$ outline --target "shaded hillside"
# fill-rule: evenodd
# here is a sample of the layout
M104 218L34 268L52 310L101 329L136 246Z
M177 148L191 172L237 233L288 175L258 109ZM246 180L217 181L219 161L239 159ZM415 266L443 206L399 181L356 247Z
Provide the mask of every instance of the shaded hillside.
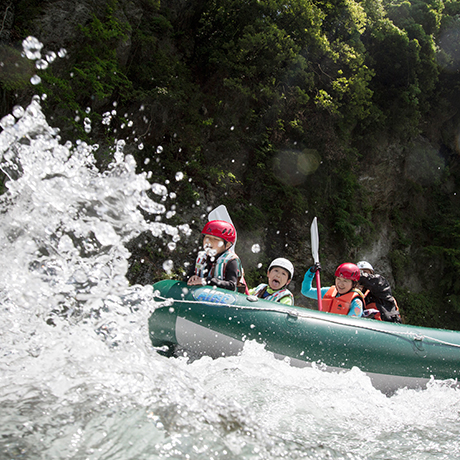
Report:
M34 92L48 95L43 103L51 123L61 128L63 139L82 139L101 144L99 163L106 162L115 138L128 139L127 151L136 157L140 170L151 171L151 182L165 183L176 196L165 201L176 212L167 222L190 222L196 234L171 252L166 244L145 234L132 244L131 282L149 283L164 276L162 266L165 259L173 259L178 277L186 261L191 261L208 208L226 203L239 231L238 249L251 285L263 278L266 265L272 258L283 255L295 262L294 290L297 303L314 307L299 295L303 274L311 263L309 227L314 216L318 216L324 285L331 283L335 266L346 260L368 259L393 285L407 323L460 329L459 190L459 53L456 46L460 33L460 3L443 1L398 1L394 2L339 0L333 2L230 0L167 1L145 0L72 1L68 0L19 0L0 7L3 24L0 34L0 66L1 115L9 113L15 104L27 105ZM40 71L41 85L33 86L29 81L35 70L20 55L21 43L27 35L37 37L48 51L67 50L67 55ZM91 132L85 132L84 118L91 121ZM260 253L250 250L255 243L261 247ZM177 182L176 173L185 177Z

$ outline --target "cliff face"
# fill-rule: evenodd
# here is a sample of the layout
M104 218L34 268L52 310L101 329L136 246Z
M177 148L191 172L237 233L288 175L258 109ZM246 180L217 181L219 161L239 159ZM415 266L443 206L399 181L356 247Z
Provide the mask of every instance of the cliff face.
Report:
M38 90L48 93L47 111L66 136L86 136L71 121L76 111L90 107L95 127L102 113L117 104L118 113L129 113L137 132L128 134L128 148L145 170L152 167L154 181L172 180L178 170L191 180L176 183L176 222L191 222L196 234L169 256L178 268L193 256L206 210L225 202L239 230L238 250L252 285L264 278L269 259L287 255L295 264L297 272L292 286L299 304L308 304L299 294L303 274L312 262L309 230L312 217L318 215L324 283L332 283L335 266L344 261L369 260L394 286L407 321L421 324L460 327L455 301L458 289L452 269L458 262L458 238L448 230L458 225L458 155L459 121L455 75L438 70L428 46L423 59L427 61L416 76L417 60L402 73L401 67L415 50L412 30L401 40L403 23L396 28L380 13L359 9L352 14L345 9L340 20L332 10L299 11L289 18L246 2L232 2L182 1L162 3L151 0L61 0L40 2L23 0L1 6L0 52L3 62L22 61L17 55L22 40L29 34L38 38L47 50L67 49L67 58L52 65ZM143 248L134 241L131 281L146 283L158 279L166 252L155 249L160 244L143 235ZM16 104L27 104L34 90L27 82L9 79L0 71L3 116ZM120 133L95 128L91 134L93 141L107 143ZM391 39L402 55L401 64L392 56ZM415 84L426 78L425 94L417 94ZM443 316L446 301L452 300L447 324ZM436 37L435 32L417 38L422 43ZM29 76L33 69L24 67L22 74ZM311 35L303 37L307 21ZM299 29L290 29L299 17ZM345 17L349 29L340 29ZM252 250L254 243L261 247L260 253ZM142 141L145 149L138 150L136 144ZM145 158L159 158L147 165ZM159 145L163 155L155 157ZM322 24L315 15L323 15Z

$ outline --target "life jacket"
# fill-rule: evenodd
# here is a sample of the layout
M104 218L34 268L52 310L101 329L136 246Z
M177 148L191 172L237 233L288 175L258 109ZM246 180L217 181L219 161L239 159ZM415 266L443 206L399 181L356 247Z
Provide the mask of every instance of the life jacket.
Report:
M371 293L368 289L364 294L364 300L365 302L363 314L364 317L381 321L384 321L381 316L381 313L379 308L375 302L366 303L367 296ZM399 308L395 298L393 297L396 309L399 313Z
M240 259L234 251L230 249L221 254L212 264L208 274L207 272L208 258L205 251L200 251L196 260L195 267L195 275L200 276L198 277L209 279L214 277L223 280L225 279L225 272L228 263L233 260L237 260L238 266L238 270L237 291L248 294L248 289L244 277L244 273Z
M338 292L335 285L331 286L322 299L322 311L333 313L346 315L349 313L351 304L354 299L358 298L362 300L364 309L364 297L360 290L354 288L347 293L342 295L337 296Z
M261 284L254 288L253 295L266 300L277 302L281 301L281 299L287 296L291 299L291 303L294 304L294 296L287 288L283 288L273 292L272 294L267 293L268 284ZM263 295L266 294L268 295Z

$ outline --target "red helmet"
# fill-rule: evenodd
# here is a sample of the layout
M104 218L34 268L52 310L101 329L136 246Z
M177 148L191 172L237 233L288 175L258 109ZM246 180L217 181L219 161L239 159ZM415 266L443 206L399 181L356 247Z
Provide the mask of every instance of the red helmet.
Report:
M210 235L216 237L221 238L226 241L234 244L236 240L236 231L233 225L225 221L218 220L214 220L208 222L204 227L201 233L203 234Z
M335 274L335 277L341 277L354 281L359 281L360 277L360 270L357 265L356 265L352 263L344 263L337 267Z

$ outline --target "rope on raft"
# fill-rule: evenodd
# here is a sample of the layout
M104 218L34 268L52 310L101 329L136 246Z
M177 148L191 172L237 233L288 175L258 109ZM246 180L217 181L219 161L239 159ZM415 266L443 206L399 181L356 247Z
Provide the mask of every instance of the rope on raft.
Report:
M398 332L382 330L369 325L359 324L349 324L341 322L340 320L332 317L317 317L300 311L287 308L276 308L272 307L268 308L245 306L223 303L217 303L220 306L232 307L236 309L254 311L266 311L285 314L306 319L311 319L328 322L341 325L360 329L364 329L400 337L405 336L415 341L431 341L440 344L456 348L460 348L460 344L455 344L441 340L425 335L402 331ZM175 302L195 304L198 301L194 300L177 299L167 298L157 295L155 297L165 302ZM200 300L199 303L208 305L215 306L217 302L203 301Z

